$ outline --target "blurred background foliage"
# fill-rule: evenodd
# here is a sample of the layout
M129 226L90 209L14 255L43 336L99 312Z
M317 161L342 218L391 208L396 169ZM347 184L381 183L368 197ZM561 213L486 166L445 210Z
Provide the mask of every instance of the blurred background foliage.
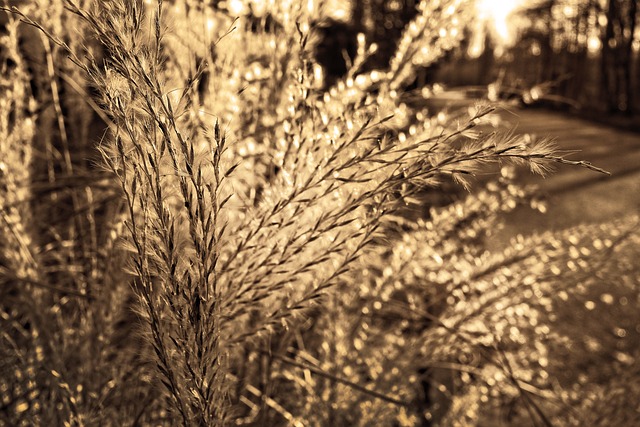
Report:
M486 0L477 2L478 13L472 25L467 28L468 36L460 49L453 52L447 57L417 74L417 84L440 82L454 86L497 85L490 88L493 97L520 97L525 104L544 103L548 106L577 109L593 113L615 113L636 116L640 107L637 94L640 90L640 34L637 2L633 0L518 0L498 2ZM384 64L393 50L402 28L415 15L415 2L395 0L355 0L345 18L356 31L364 33L368 39L381 44L375 60L379 65Z
M607 113L637 116L639 107L640 68L639 64L640 36L637 2L632 0L569 0L539 1L514 1L512 10L498 2L485 2L488 17L495 18L490 9L503 7L496 20L489 20L489 31L477 32L471 40L466 53L460 52L456 59L442 69L438 77L452 85L496 84L494 96L519 96L525 104L543 103L548 106L581 110L593 117Z

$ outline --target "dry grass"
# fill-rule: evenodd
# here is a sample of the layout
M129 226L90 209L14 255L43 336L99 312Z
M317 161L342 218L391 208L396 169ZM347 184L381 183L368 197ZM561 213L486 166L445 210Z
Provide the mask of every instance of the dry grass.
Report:
M589 287L597 262L620 274L636 239L631 220L596 230L588 227L514 243L505 253L487 254L482 239L499 226L500 214L531 199L505 179L415 224L402 218L406 205L421 204L420 193L451 177L465 185L475 172L499 164L528 164L533 172L545 173L557 162L594 168L556 155L549 141L532 141L503 130L481 135L475 126L488 122L493 110L485 105L440 118L402 103L401 88L417 66L428 65L459 44L472 9L466 1L420 2L418 16L408 27L387 70L359 71L374 47L362 40L348 75L323 94L321 72L312 55L319 41L313 27L322 15L322 6L273 4L269 32L245 16L238 20L198 2L50 1L8 10L2 45L7 47L1 77L19 89L3 91L0 199L2 203L1 296L3 422L8 425L212 425L419 425L430 420L446 425L478 424L508 407L505 420L526 416L534 423L581 422L580 408L566 416L558 407L576 406L551 375L558 374L545 363L568 338L553 321L558 284L569 296ZM37 33L43 48L40 65L29 70L18 46L21 28ZM99 143L91 139L92 107L108 127ZM610 251L620 250L617 264L610 264L595 242ZM38 94L30 91L35 74Z

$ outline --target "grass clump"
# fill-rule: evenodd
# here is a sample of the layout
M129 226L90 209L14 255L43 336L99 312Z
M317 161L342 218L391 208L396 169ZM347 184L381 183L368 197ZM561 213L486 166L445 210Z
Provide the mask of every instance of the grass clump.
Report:
M595 167L561 158L549 141L519 137L508 131L478 132L489 123L493 108L480 105L455 114L432 117L425 108L408 105L401 91L417 66L429 65L461 42L472 5L463 1L419 2L417 17L409 24L387 69L366 71L361 67L376 48L358 36L359 48L346 75L326 92L314 53L320 42L314 27L323 15L323 6L304 2L274 4L267 15L232 18L222 9L188 1L50 1L59 13L44 17L35 10L8 9L7 35L1 40L16 68L1 71L21 89L4 93L8 118L2 120L4 165L0 198L3 202L2 291L2 406L7 424L206 425L372 425L467 424L480 422L509 407L508 419L524 416L548 424L562 417L552 403L572 404L551 377L550 361L567 338L555 322L554 293L559 282L572 297L594 270L588 263L605 258L584 249L595 241L592 227L518 242L502 254L486 254L482 241L498 226L500 214L530 201L530 196L504 179L415 223L407 220L406 205L420 205L423 191L451 177L465 185L477 171L500 164L523 164L542 174L558 163ZM17 47L19 19L40 31L47 67L28 71ZM98 144L90 138L92 107L108 128ZM598 230L602 242L629 226L625 222ZM28 92L33 73L44 75L39 96ZM87 105L65 105L63 99L94 93ZM564 279L568 258L584 275ZM76 65L72 73L62 65L65 55ZM34 200L34 191L44 191L47 198ZM41 112L24 107L41 103Z

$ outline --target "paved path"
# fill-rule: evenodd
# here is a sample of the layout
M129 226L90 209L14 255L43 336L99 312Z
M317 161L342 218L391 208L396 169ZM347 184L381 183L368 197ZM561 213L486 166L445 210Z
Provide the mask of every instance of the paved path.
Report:
M515 125L517 133L528 133L543 137L551 137L555 138L561 150L573 151L567 158L590 161L595 165L610 172L611 176L603 175L584 169L567 166L560 166L556 173L544 180L540 180L539 184L545 189L552 192L563 192L577 190L583 187L600 183L606 183L640 171L640 134L621 130L591 122L562 113L543 110L528 110L517 109L502 113L503 119Z
M578 167L559 165L555 173L545 178L534 176L524 171L520 172L518 178L521 183L536 184L547 195L548 211L545 215L537 214L529 209L520 209L508 216L505 228L496 239L502 241L519 233L528 234L534 231L564 228L580 222L597 222L608 221L625 213L640 212L640 134L621 130L591 122L562 113L543 110L510 109L501 114L505 120L517 126L516 133L530 133L542 137L555 137L560 149L573 152L565 157L575 160L585 160L610 172L609 176Z

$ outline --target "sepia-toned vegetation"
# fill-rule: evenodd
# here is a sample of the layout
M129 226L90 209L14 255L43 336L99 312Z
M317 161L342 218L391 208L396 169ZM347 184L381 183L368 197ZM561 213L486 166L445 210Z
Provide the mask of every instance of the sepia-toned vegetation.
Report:
M420 1L385 64L363 32L354 34L354 50L344 49L344 75L331 76L318 60L318 52L325 51L332 6L321 1L207 2L184 0L36 0L3 3L0 69L0 425L259 425L570 425L631 425L638 420L637 334L639 216L514 239L501 252L489 253L485 245L505 214L519 206L539 206L534 189L517 187L511 179L514 165L545 175L557 166L600 169L588 163L566 158L549 139L537 139L499 127L492 105L480 104L457 110L433 112L426 107L434 91L429 85L408 93L417 71L460 47L476 12L472 0ZM447 203L438 188L469 188L477 172L493 172L494 177Z

